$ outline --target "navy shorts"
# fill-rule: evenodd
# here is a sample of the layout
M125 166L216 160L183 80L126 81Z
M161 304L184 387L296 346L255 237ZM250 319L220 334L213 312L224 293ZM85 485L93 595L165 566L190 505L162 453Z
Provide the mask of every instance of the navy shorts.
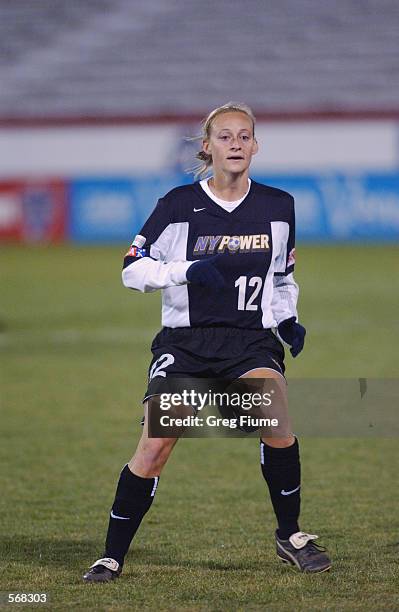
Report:
M143 402L149 397L170 391L170 379L222 379L235 380L247 372L257 368L269 368L284 376L284 346L270 329L259 330L224 327L190 328L169 328L165 327L154 338L151 348L153 355L149 370L148 385Z

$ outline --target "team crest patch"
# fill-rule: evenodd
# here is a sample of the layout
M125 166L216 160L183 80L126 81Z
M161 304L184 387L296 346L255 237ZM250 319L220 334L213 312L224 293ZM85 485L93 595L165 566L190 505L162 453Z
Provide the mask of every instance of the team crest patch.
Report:
M129 256L137 258L147 257L147 250L143 248L139 248L135 246L132 244L129 249L125 256Z

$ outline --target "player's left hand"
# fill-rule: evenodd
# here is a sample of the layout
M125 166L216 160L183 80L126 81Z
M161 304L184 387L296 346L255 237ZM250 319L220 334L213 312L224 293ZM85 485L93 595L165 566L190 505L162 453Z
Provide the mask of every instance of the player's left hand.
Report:
M293 357L296 357L303 349L305 340L306 330L301 324L297 323L295 316L285 320L278 325L278 333L282 340L291 346L290 351Z

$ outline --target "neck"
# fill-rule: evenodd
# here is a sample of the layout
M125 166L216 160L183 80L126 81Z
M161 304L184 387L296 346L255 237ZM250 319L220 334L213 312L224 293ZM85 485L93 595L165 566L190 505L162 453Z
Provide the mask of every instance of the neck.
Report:
M242 174L234 175L218 174L220 173L215 172L214 176L207 182L212 192L221 199L228 201L235 201L245 196L248 190L248 173L246 172Z

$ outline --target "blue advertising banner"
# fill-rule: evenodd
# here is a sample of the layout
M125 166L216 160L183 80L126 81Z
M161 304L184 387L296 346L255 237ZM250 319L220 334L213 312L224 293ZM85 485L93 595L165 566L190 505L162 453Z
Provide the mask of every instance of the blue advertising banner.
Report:
M104 179L98 178L73 180L70 184L70 206L69 231L71 239L78 242L119 242L128 241L131 234L131 228L136 225L137 212L132 181L125 178Z
M257 175L254 179L290 192L294 196L296 203L297 235L299 240L320 241L399 241L399 173L395 173L323 174L305 176L289 175Z
M69 219L69 236L73 241L85 243L92 242L104 243L109 242L121 242L130 243L144 223L155 206L159 198L177 185L187 181L186 177L171 175L164 176L131 178L124 177L108 178L88 178L72 180L69 187L70 210Z
M339 173L304 175L285 174L281 175L253 175L254 180L286 190L294 196L296 202L297 238L303 241L322 242L341 241L346 242L399 241L399 173L384 173L343 174ZM190 183L193 179L185 173L173 172L163 175L134 177L78 179L71 181L69 193L70 198L69 233L72 240L79 242L124 242L129 243L142 226L156 204L157 200L175 186Z

